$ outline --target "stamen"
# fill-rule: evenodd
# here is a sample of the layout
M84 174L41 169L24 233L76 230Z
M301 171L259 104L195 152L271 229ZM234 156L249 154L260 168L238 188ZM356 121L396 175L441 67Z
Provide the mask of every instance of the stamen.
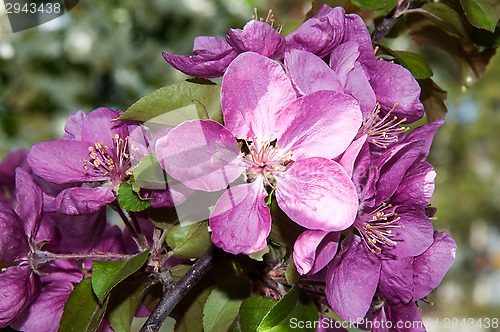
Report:
M354 225L358 230L362 239L367 247L372 253L381 252L383 248L389 246L393 247L397 245L396 239L397 235L394 231L394 229L404 229L404 226L396 223L401 219L392 209L392 205L390 204L384 203L373 211L367 214L359 216Z
M291 162L292 151L281 155L276 139L259 140L258 137L254 137L252 141L239 141L239 145L241 153L238 157L246 162L245 171L248 181L251 182L255 181L261 175L265 185L275 189L276 178L275 177L276 172L281 172L286 170L286 165Z
M89 152L89 159L85 158L82 160L84 163L84 169L88 170L92 168L97 176L109 177L111 182L118 183L127 179L133 173L129 169L131 165L131 158L129 152L129 138L128 136L123 139L117 134L115 134L112 139L112 147L111 149L107 146L99 142L95 142L93 146L89 146L88 150Z
M397 108L397 102L394 106L385 116L381 118L379 117L380 109L380 104L377 103L376 109L372 112L367 120L363 122L362 134L366 134L369 136L368 141L378 147L386 149L393 143L398 142L399 136L410 128L401 125L407 121L406 117L400 120L399 121L397 116L393 116L389 115Z

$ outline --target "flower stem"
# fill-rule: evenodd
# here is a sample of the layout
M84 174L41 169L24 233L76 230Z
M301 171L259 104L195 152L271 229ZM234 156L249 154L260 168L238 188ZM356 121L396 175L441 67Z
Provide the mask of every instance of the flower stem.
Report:
M116 211L124 223L125 225L129 230L132 237L140 249L142 251L148 248L144 236L140 237L137 231L132 225L120 206L116 201L109 205Z
M157 306L142 327L140 332L157 332L160 328L166 318L194 285L213 267L216 257L217 249L211 247L205 254L196 261L190 269L175 285L167 288Z
M125 260L134 257L134 255L119 254L106 252L102 253L76 254L58 254L46 251L35 251L33 257L36 266L40 266L51 262L55 260L66 259L64 260L73 259L92 259L102 261Z
M371 36L372 42L373 44L379 41L389 33L389 32L396 23L397 19L411 7L413 0L403 0L386 16L384 18L380 23L376 25L374 30Z

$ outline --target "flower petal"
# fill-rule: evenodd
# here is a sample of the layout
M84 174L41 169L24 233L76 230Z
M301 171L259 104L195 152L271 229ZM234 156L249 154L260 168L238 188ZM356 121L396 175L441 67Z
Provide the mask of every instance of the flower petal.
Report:
M404 205L413 208L422 209L427 207L435 188L434 181L436 174L432 165L426 162L421 162L411 168L404 177L398 187L391 199L391 202L396 205Z
M327 286L326 291L327 300L334 311L343 319L349 321L356 321L363 318L366 314L369 308L378 285L380 273L381 265L380 261L372 254L366 250L359 237L353 236L352 241L349 245L343 246L341 251L337 255L328 269L326 283Z
M401 66L384 60L380 60L376 62L376 71L371 75L370 80L382 110L390 111L397 103L397 106L391 114L398 116L400 118L406 117L407 123L411 123L423 117L424 113L424 108L419 98L421 89L417 82L409 71Z
M271 230L271 218L269 209L265 203L265 199L267 194L263 186L263 182L259 178L255 181L248 184L242 184L229 188L218 200L210 217L210 227L212 230L212 240L215 245L232 254L250 254L263 249L267 244L266 240Z
M244 139L257 136L261 139L279 138L284 129L276 120L278 116L286 106L296 99L296 94L281 65L277 62L253 52L246 52L237 57L228 68L222 80L221 95L221 102L225 126L238 138Z
M390 303L385 305L385 309L388 320L396 324L392 325L395 327L390 331L399 332L405 332L409 331L409 330L404 323L402 327L398 322L411 322L411 332L426 332L420 313L420 310L414 301L407 304L403 303L394 304Z
M157 140L155 148L156 156L161 166L172 177L180 181L188 188L212 192L224 189L241 175L244 169L239 158L240 152L235 137L223 126L212 120L191 120L183 123L173 129L165 136Z
M236 58L237 54L227 42L219 37L206 36L203 36L195 38L193 51L195 55L193 56L179 55L170 54L162 52L162 55L167 62L175 68L188 75L206 78L221 77L230 63Z
M393 302L398 302L402 301L406 303L410 302L412 300L413 278L412 258L405 258L407 259L382 260L382 264L380 276L379 290L383 296L385 298Z
M338 244L340 237L340 232L329 232L314 230L306 230L298 237L294 245L293 257L298 273L302 275L309 273L313 274L324 268L333 258L337 250Z
M343 91L343 87L340 82L336 74L323 60L312 53L306 51L294 49L285 54L284 65L293 85L300 95L305 95L322 90Z
M359 62L355 62L354 69L350 71L347 77L346 83L344 88L345 92L352 96L358 101L363 112L363 114L370 114L376 107L377 97L371 85L367 74L362 66Z
M89 157L89 147L91 143L82 141L64 140L56 140L49 142L43 142L35 144L30 150L27 159L30 166L34 174L47 181L58 184L62 184L80 182L102 181L107 179L100 177L96 177L91 167L85 170L84 166L88 164L82 160Z
M266 22L255 20L251 20L245 25L243 29L229 29L225 40L234 48L237 53L241 53L250 51L258 53L264 56L269 57L276 54L278 57L282 56L285 44L285 39L279 32Z
M339 80L344 87L346 83L349 73L354 69L356 60L357 60L360 54L358 50L358 45L353 41L349 41L351 42L346 42L339 45L333 49L332 54L330 58L330 65L331 69L335 71Z
M41 285L38 277L32 273L29 266L13 266L6 269L4 272L0 273L0 298L2 299L0 302L0 329L1 329L7 326L21 313L28 307L33 300L37 298L40 292Z
M27 237L23 228L23 223L12 209L0 205L0 267L10 263L19 262L22 258L27 257L29 250L29 246Z
M414 260L414 270L415 286L413 295L415 299L420 299L426 296L440 284L444 276L454 261L457 247L455 242L450 235L444 232L434 232L434 243L421 255Z
M104 206L113 202L116 198L114 194L110 188L100 187L93 188L87 187L73 187L64 190L56 196L53 206L57 212L69 215L76 215L87 214L96 212Z
M86 115L82 124L81 139L82 141L91 142L92 145L97 142L101 143L103 145L108 145L111 149L114 145L112 140L115 134L118 134L123 140L129 133L127 125L121 121L112 121L119 117L123 112L102 107L94 110Z
M380 205L394 194L401 182L404 176L413 163L418 159L421 153L420 150L423 144L420 140L415 142L406 143L395 145L384 153L377 161L374 169L377 174L374 175L376 190L376 205Z
M82 124L86 116L84 112L80 110L69 116L66 122L64 129L65 132L63 136L63 139L72 140L81 140L82 138L81 139Z
M31 175L19 167L16 172L16 197L18 203L15 210L18 215L23 222L26 234L34 237L42 211L42 192L39 186L34 181Z
M327 231L338 231L348 228L355 221L358 205L358 201L355 188L349 177L340 165L333 161L323 158L308 158L295 161L288 170L277 177L276 199L279 206L293 221L306 228Z
M358 103L350 96L332 91L318 91L309 95L304 96L291 103L277 119L278 123L289 123L287 128L277 143L282 151L287 152L291 151L295 160L310 157L322 157L331 159L343 153L355 137L361 124L361 114Z
M299 49L311 52L322 58L330 54L333 48L342 40L344 32L344 20L345 12L342 7L331 8L325 4L320 10L316 16L311 18L306 21L296 30L287 35L286 40L288 49Z
M398 244L389 252L399 258L410 257L422 254L432 243L433 226L429 218L425 213L423 209L419 210L402 211L396 209L399 218L397 224L403 228L393 228L393 232L395 235L395 240Z
M74 287L71 282L55 282L44 286L40 296L30 305L30 309L26 311L11 324L12 327L18 330L28 332L47 331L45 332L57 331L62 315L64 307Z

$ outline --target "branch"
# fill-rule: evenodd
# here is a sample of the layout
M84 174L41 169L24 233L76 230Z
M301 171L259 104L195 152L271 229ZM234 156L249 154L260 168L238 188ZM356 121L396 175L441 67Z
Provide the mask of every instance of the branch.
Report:
M158 304L152 313L142 327L140 332L157 332L160 328L166 318L188 292L213 266L215 262L215 257L218 250L214 248L210 248L204 255L197 260L191 268L173 287L167 288Z
M397 20L397 18L394 14L394 12L391 12L391 14L387 15L375 28L371 36L372 42L372 43L376 43L377 42L387 35L391 29L395 24Z
M403 0L376 26L371 36L372 43L376 43L386 36L395 24L398 18L408 10L412 5L413 0Z

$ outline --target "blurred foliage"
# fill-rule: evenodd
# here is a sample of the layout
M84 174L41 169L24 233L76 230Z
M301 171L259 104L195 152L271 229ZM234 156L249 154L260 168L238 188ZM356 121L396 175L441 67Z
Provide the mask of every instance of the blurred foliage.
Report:
M140 98L161 87L176 82L185 77L168 66L161 56L161 51L190 55L194 38L199 35L224 35L229 27L241 27L251 18L254 6L259 9L258 16L266 17L268 7L273 9L276 24L284 24L283 35L296 28L311 8L311 2L304 0L198 0L194 1L154 0L146 2L127 0L83 0L68 14L42 26L14 34L10 32L6 15L0 13L0 141L0 157L14 147L28 147L34 143L60 136L65 117L79 109L89 111L100 106L126 109ZM465 315L475 312L484 315L499 308L473 308L469 306L477 277L500 269L486 245L479 245L471 235L479 225L488 225L489 229L500 230L500 129L500 56L489 53L488 48L498 45L500 31L490 32L478 29L468 23L464 26L457 22L455 13L442 7L423 8L433 13L432 19L423 20L428 13L415 12L400 18L391 32L381 43L396 50L418 52L429 62L435 81L449 92L447 120L435 139L430 158L437 170L436 189L432 202L438 209L436 228L449 231L459 243L458 261L443 283L461 285L458 295L445 295L446 287L438 288L437 295L448 296L448 303L438 299L436 309ZM419 29L431 29L441 14L453 16L445 32L460 52L471 51L470 43L464 45L464 37L474 41L474 52L492 61L485 71L485 62L464 64L455 61L441 49L415 46L405 32L405 24L413 25L412 36L414 42ZM370 25L381 20L388 11L380 10L374 16L364 11L360 12ZM362 1L328 0L332 3L343 3L351 10L357 10L353 4ZM466 88L484 72L483 76L472 88ZM454 11L458 1L446 1ZM438 93L435 102L442 103L443 95ZM316 11L321 1L314 1ZM434 85L430 79L423 84ZM492 29L488 20L485 25Z

